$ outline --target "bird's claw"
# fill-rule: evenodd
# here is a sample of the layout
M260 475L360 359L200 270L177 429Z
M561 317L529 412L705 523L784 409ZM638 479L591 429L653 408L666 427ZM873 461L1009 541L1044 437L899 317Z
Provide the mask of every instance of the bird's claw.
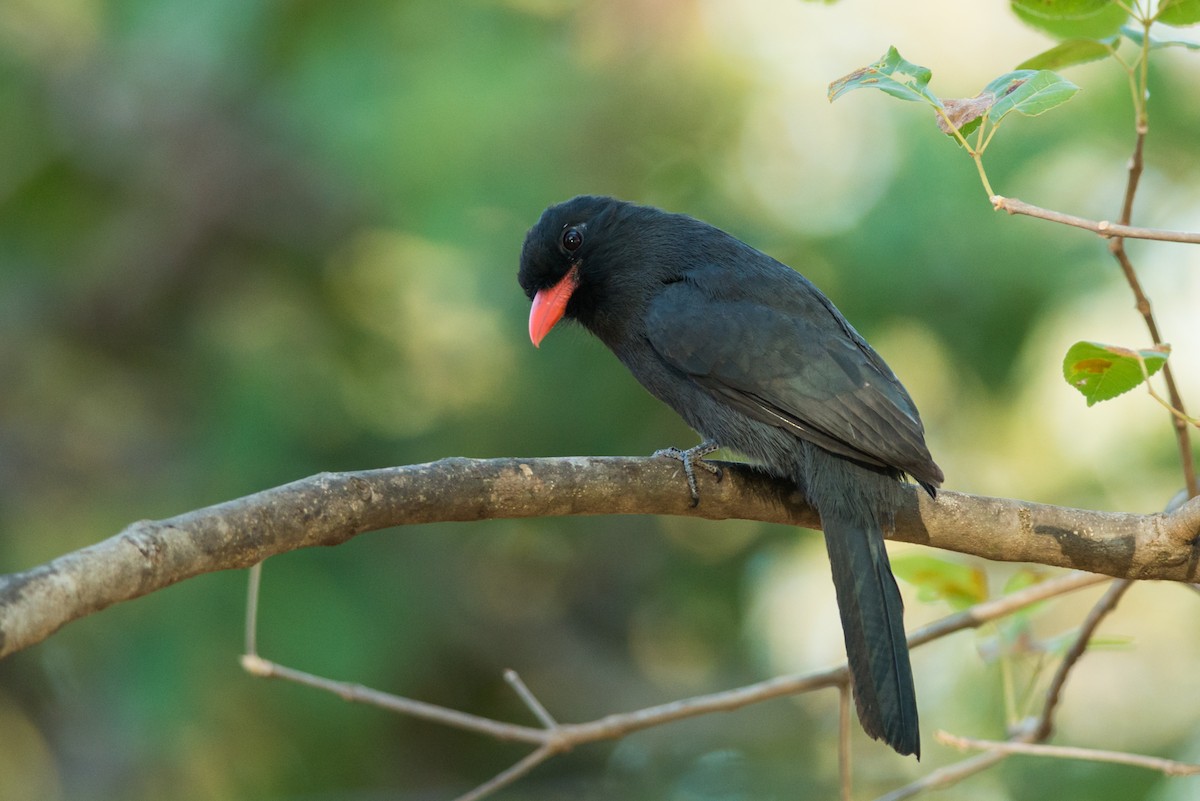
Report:
M698 445L686 450L673 447L664 448L654 452L653 457L667 457L681 462L691 497L691 506L696 507L699 502L698 486L695 474L695 467L699 466L713 474L718 482L723 478L722 468L704 459L704 457L721 447L715 442L707 440Z

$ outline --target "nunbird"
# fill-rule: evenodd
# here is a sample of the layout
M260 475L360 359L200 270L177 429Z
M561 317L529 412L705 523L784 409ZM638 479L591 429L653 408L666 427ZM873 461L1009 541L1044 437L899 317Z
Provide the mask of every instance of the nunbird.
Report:
M702 457L722 446L746 455L773 474L794 481L820 515L831 566L859 717L866 732L903 754L919 754L918 711L903 623L903 606L883 542L901 500L901 483L907 473L933 497L944 476L925 445L923 426L914 403L891 370L826 297L802 275L721 230L693 218L606 197L582 196L548 208L525 237L517 279L532 303L528 333L536 346L563 317L581 323L607 346L646 389L677 412L705 441L688 451L664 451L682 461L696 502L693 464L717 472Z

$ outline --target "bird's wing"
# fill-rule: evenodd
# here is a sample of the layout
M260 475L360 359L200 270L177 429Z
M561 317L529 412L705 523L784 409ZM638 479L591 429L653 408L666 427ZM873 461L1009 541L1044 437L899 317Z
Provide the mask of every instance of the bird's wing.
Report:
M924 484L936 486L942 478L927 449L916 407L892 372L823 295L801 277L756 276L756 286L740 286L732 293L706 282L703 270L664 288L651 303L646 314L646 336L659 357L685 374L716 398L754 419L789 431L834 453L867 463L904 470Z

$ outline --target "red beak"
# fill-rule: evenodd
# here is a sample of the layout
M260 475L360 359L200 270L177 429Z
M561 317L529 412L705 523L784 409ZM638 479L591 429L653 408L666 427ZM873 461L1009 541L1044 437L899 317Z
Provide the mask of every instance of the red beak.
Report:
M554 286L538 291L533 300L529 321L529 332L531 340L535 347L539 346L540 342L563 316L570 297L578 285L578 267L573 265L563 278Z

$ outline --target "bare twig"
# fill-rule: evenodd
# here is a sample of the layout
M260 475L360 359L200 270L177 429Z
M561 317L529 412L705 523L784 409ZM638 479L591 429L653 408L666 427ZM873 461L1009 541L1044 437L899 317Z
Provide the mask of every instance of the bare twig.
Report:
M1060 701L1062 691L1071 672L1086 650L1097 628L1104 618L1115 609L1120 600L1133 583L1127 580L1116 580L1089 612L1071 646L1063 657L1047 690L1045 703L1039 716L1033 739L1040 742L1048 738L1052 732L1055 712Z
M505 670L504 677L505 681L510 684L524 703L546 729L554 729L559 725L537 698L532 693L520 678L518 673L514 670Z
M257 655L257 625L258 603L261 584L262 562L252 565L249 571L245 628L244 653L253 657Z
M1119 223L1125 227L1132 223L1133 205L1144 169L1144 148L1146 136L1149 130L1148 121L1145 117L1143 102L1135 124L1135 143L1133 153L1128 164L1127 183L1122 205L1122 209ZM1143 58L1142 62L1143 66L1147 60ZM1124 237L1129 234L1117 234Z
M478 733L504 741L521 741L539 746L532 754L462 798L477 799L516 780L556 754L590 742L620 738L635 731L718 711L729 711L771 699L829 687L839 688L839 767L842 798L850 798L850 743L851 731L849 673L845 665L808 673L774 678L739 688L685 699L625 713L615 713L587 723L562 724L556 721L513 670L506 671L504 678L543 725L542 729L520 726L374 690L359 685L330 680L289 668L249 654L242 657L243 668L253 675L266 678L280 678L331 693L349 701L367 703L408 716ZM977 627L1029 605L1107 580L1099 576L1074 573L1037 584L946 617L910 634L909 647L915 647L964 629Z
M526 775L539 765L554 756L558 752L548 743L540 747L509 768L467 793L458 797L455 801L477 801L513 783Z
M263 678L278 678L334 694L348 702L363 703L412 717L488 736L501 741L512 741L543 745L550 741L546 730L498 721L436 705L381 692L358 684L336 681L287 667L257 656L243 655L241 662L243 668L252 675Z
M986 623L999 619L1038 602L1101 583L1110 580L1104 576L1080 572L1073 572L1029 586L1021 590L979 603L963 611L947 616L916 630L908 635L909 648L915 648L954 632L979 627Z
M1004 760L1008 755L997 752L985 752L974 757L934 770L921 778L879 797L875 801L901 801L934 790L947 788Z
M651 726L717 711L730 711L765 700L823 688L848 686L848 674L844 665L815 672L778 677L736 689L682 700L623 714L611 715L592 724L557 724L541 729L505 723L369 689L361 685L335 681L286 667L248 653L242 659L243 668L253 675L265 678L280 678L334 694L348 701L372 704L401 714L483 734L501 740L544 744L547 740L547 730L557 727L569 732L574 744L616 737ZM910 647L915 648L955 632L980 626L1030 605L1105 581L1106 577L1080 573L1071 573L977 605L962 612L950 615L915 631L908 638ZM535 713L543 723L554 718L543 708L545 719Z
M1172 414L1171 423L1174 429L1188 496L1196 497L1200 492L1190 441L1190 431L1186 422L1187 414L1184 402L1175 382L1171 365L1166 363L1161 371L1168 393L1170 408L1179 414ZM1162 344L1162 338L1149 300L1142 288L1133 264L1126 251L1125 239L1131 235L1124 233L1116 236L1109 242L1109 249L1118 262L1134 296L1136 308L1143 318L1154 345ZM1122 206L1121 223L1124 227L1131 222L1134 199L1144 168L1144 148L1148 125L1144 102L1139 104L1134 150L1129 162L1126 189ZM1146 84L1145 66L1147 52L1144 45L1140 86L1144 92ZM1144 41L1149 42L1148 22Z
M1011 755L1015 754L1054 758L1083 760L1122 764L1157 771L1170 776L1200 775L1200 765L1162 758L1123 752L1078 747L1050 745L1017 741L992 741L959 737L940 730L934 735L940 743L962 750L983 750L998 754Z
M1107 221L1097 221L1039 207L1015 198L993 195L989 198L995 210L1002 211L1012 214L1028 216L1091 231L1104 238L1131 238L1193 244L1200 244L1200 233L1184 232L1137 227L1126 224Z

